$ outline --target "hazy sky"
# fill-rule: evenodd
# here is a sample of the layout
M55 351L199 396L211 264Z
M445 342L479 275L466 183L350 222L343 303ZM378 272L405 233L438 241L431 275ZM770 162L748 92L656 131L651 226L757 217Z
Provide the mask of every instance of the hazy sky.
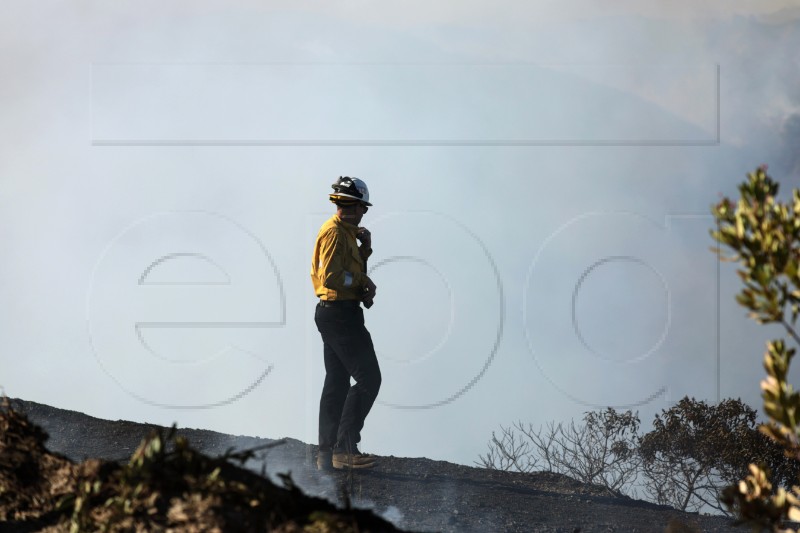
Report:
M362 222L373 232L372 276L379 288L374 308L364 312L382 365L383 387L363 433L362 449L383 455L424 456L472 465L501 424L577 419L584 411L609 405L637 409L647 426L655 413L687 394L710 401L737 396L758 407L764 342L781 331L751 323L733 300L739 286L733 265L717 263L711 251L709 206L763 162L787 192L800 181L800 63L800 9L795 2L499 2L230 2L11 2L0 16L0 164L1 383L7 394L107 418L155 422L274 438L288 436L316 443L317 409L323 376L322 343L313 321L315 299L308 273L316 230L333 211L326 197L338 175L365 179L374 205Z

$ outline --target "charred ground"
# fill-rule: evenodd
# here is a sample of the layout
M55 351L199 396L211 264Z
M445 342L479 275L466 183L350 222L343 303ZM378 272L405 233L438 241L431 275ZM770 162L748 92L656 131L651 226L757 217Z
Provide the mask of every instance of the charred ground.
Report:
M282 439L282 443L256 454L245 463L248 471L227 473L245 484L262 484L261 472L278 485L283 485L285 473L303 493L332 502L340 509L350 502L355 507L370 509L400 528L419 531L664 531L669 525L672 531L737 531L729 519L687 513L637 500L609 496L602 487L583 484L562 475L544 472L528 474L482 469L422 458L383 457L378 468L355 473L335 472L328 474L319 473L313 466L316 447L293 439ZM89 459L102 459L114 465L126 464L151 430L167 430L157 426L124 421L109 421L28 401L11 400L12 407L48 433L47 449L56 455L41 455L31 460L50 462L48 468L54 472L65 467L61 460L79 462ZM191 447L210 460L229 451L261 448L277 441L261 438L233 436L205 430L179 429L177 434L185 438ZM334 514L337 509L313 498L301 507L301 516L307 516L312 506ZM394 529L388 522L377 521L367 528L367 518L359 530L386 531ZM336 515L341 524L353 524L354 514ZM37 531L37 522L29 522L26 531ZM275 492L271 497L279 501L285 496ZM302 497L297 491L288 501ZM302 528L302 520L294 522Z

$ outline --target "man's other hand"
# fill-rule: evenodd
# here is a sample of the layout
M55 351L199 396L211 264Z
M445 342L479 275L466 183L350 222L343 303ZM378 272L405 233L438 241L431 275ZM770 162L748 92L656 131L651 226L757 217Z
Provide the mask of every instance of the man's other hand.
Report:
M367 302L365 301L369 300L371 304L374 297L376 293L376 286L368 276L366 279L366 284L362 298L362 301Z

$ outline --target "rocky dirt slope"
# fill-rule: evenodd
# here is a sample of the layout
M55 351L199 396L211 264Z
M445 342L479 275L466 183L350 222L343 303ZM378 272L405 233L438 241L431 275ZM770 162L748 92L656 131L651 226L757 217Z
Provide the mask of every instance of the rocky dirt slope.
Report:
M561 475L549 473L525 474L495 471L420 458L384 457L377 468L353 473L335 472L328 474L319 473L312 467L316 447L286 438L282 443L250 457L246 464L250 470L263 473L270 479L280 482L283 474L289 474L293 483L305 493L328 500L341 507L349 501L356 507L370 509L396 526L407 530L460 532L541 531L623 531L627 532L664 531L740 531L726 518L683 513L670 508L635 500L608 496L601 487L585 485ZM108 421L27 401L13 400L12 404L51 435L46 447L73 461L96 458L127 463L144 436L155 426L124 421ZM211 457L230 451L260 447L275 442L268 439L232 436L205 430L179 429L178 434L186 438L192 447ZM353 520L348 514L343 520Z
M46 433L3 399L0 403L0 530L14 531L71 532L173 532L276 531L284 533L309 532L368 532L397 531L393 525L368 511L349 508L339 509L325 500L305 495L284 475L282 486L274 484L266 478L236 465L252 456L255 451L229 452L222 458L211 457L192 448L185 437L177 436L171 430L166 438L163 431L151 431L125 463L91 458L79 463L45 449Z

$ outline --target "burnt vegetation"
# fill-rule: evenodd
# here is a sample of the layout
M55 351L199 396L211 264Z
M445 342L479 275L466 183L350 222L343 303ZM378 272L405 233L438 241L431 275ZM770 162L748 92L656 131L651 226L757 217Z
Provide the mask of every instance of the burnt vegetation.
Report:
M639 416L631 411L619 412L611 408L585 413L582 423L550 423L538 428L518 422L492 435L487 451L476 464L485 468L524 472L544 471L564 474L585 483L603 486L613 496L641 497L654 503L692 512L713 510L725 514L730 513L720 499L725 488L747 475L750 462L762 462L769 467L774 479L782 483L794 482L800 474L800 462L784 454L782 447L757 430L756 411L737 399L728 399L714 405L687 397L654 417L652 431L641 433Z

